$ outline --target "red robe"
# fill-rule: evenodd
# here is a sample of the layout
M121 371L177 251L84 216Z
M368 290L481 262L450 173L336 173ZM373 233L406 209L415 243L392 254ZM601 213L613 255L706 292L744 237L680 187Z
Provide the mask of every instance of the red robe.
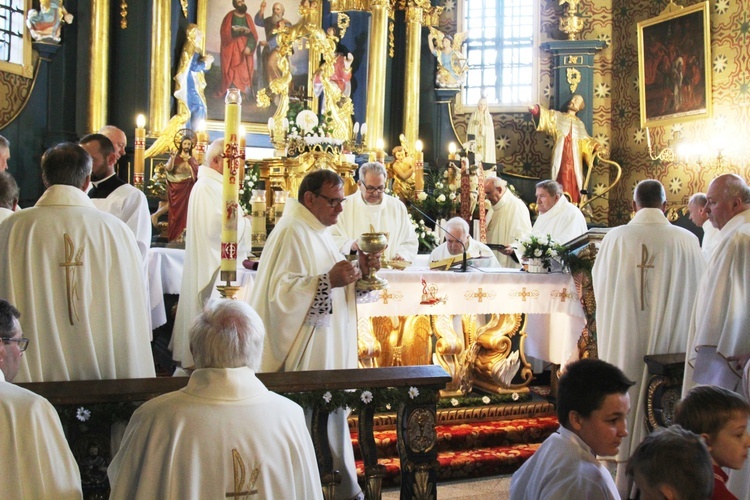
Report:
M220 30L221 46L220 54L222 77L222 89L219 95L225 95L228 88L233 85L244 92L251 87L254 68L253 52L255 47L251 47L251 55L244 55L243 51L247 46L248 39L247 35L233 37L231 28L235 12L231 11L223 19ZM252 31L252 35L257 46L258 36L252 18L248 13L244 15L248 28Z
M198 161L191 157L188 162L192 171L192 176L181 181L177 182L168 182L168 200L169 204L168 221L168 241L173 241L179 238L186 227L188 202L191 190L197 179ZM176 167L185 161L182 157L177 156L174 161Z

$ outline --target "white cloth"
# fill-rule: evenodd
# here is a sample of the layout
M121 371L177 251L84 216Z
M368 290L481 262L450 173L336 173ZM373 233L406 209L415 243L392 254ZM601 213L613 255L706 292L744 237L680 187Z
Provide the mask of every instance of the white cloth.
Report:
M284 397L269 391L247 367L224 369L207 368L195 371L184 389L160 396L145 403L134 413L129 423L120 449L108 469L112 498L224 498L226 494L257 490L257 495L248 498L275 499L322 499L322 491L313 444L305 424L303 411L298 405Z
M339 252L349 254L352 244L361 234L371 232L371 225L376 232L388 233L389 246L385 251L386 258L390 260L399 254L405 261L413 261L417 254L418 248L418 239L414 227L411 223L404 203L392 196L384 195L381 203L377 205L369 205L364 202L362 193L358 191L348 197L344 205L343 212L339 214L337 224L329 228Z
M543 214L539 214L532 228L531 232L536 235L542 236L549 234L559 243L564 244L577 237L583 234L588 230L584 215L577 207L569 202L565 196L561 196L555 205L549 210Z
M201 313L206 302L211 298L218 298L219 294L215 286L220 277L219 270L221 263L221 232L223 212L223 174L201 164L198 171L198 178L190 193L187 217L184 270L170 347L172 351L172 358L186 368L193 367L193 358L189 346L189 330L195 318ZM245 240L248 225L241 207L238 207L238 269L247 251Z
M483 258L476 261L472 263L478 267L496 268L501 267L497 259L491 249L486 245L476 240L469 236L466 251L467 259L474 258ZM454 256L449 252L447 242L444 242L431 252L430 257L431 262L447 259Z
M618 466L617 484L622 496L627 497L628 491L624 464L648 431L644 423L646 395L645 390L649 375L643 359L644 355L686 352L687 336L696 291L705 266L697 237L685 229L670 224L662 211L656 208L644 208L639 210L629 224L611 229L604 237L592 270L592 280L596 303L596 320L599 358L621 368L628 378L637 383L630 391L633 404L627 419L629 436L623 440L617 456Z
M4 374L0 370L0 426L3 430L3 438L0 442L0 454L3 463L0 469L0 483L3 489L3 498L7 500L38 499L82 499L81 480L79 469L67 442L57 413L51 404L44 398L34 393L5 381Z
M22 330L33 339L22 359L16 382L26 382L155 377L150 344L149 309L139 253L132 233L122 221L96 208L84 192L71 186L55 185L45 191L34 207L23 210L0 225L0 295L18 308Z
M357 327L355 285L330 289L332 305L329 326L310 325L306 321L321 280L337 262L344 258L329 231L305 206L290 197L287 201L283 215L267 240L259 264L250 304L263 319L267 332L261 368L261 372L278 372L357 368ZM334 458L334 467L342 473L342 483L336 490L336 497L349 498L359 493L353 454L345 412L330 415L329 424L329 440Z
M513 194L510 190L506 189L499 201L493 205L488 213L487 230L487 242L509 246L517 239L522 237L532 231L529 211L524 202ZM516 262L509 256L505 255L498 251L494 252L501 266L511 268L521 268L520 263Z
M147 199L144 192L129 184L124 184L113 191L108 197L92 199L94 206L113 215L124 222L134 234L142 259L145 263L147 256L147 252L151 245L152 227Z
M0 207L0 223L14 213L13 211L2 207Z
M608 500L620 500L611 476L604 465L597 460L592 450L574 433L560 426L557 432L548 437L530 459L512 476L510 490L510 500L561 500L565 499Z
M707 263L711 260L713 251L721 240L721 233L718 229L714 227L710 220L706 220L702 226L704 234L701 244L702 252Z

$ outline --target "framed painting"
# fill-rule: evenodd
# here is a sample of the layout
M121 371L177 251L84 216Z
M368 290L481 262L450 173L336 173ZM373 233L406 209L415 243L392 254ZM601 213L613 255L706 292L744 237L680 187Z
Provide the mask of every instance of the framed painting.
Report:
M205 35L205 53L214 56L214 64L205 74L206 82L207 126L209 130L222 130L225 106L224 100L227 88L235 87L241 90L243 96L241 120L249 133L268 133L267 121L277 110L273 101L269 107L259 107L255 96L274 79L280 76L277 64L275 28L281 24L293 26L301 20L299 8L303 0L286 0L253 2L251 6L243 0L198 0L198 26ZM310 77L314 72L309 51L305 43L300 43L295 49L290 61L291 81L289 94L305 98L311 95ZM322 13L318 6L316 21L319 27Z
M708 1L684 8L671 4L658 16L637 24L638 44L640 119L641 128L667 125L684 121L711 117L712 112L711 91L710 21Z

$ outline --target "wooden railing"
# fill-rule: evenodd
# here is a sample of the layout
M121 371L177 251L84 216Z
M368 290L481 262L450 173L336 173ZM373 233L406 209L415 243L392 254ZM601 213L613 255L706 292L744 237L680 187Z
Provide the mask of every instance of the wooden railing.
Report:
M325 497L331 498L339 480L338 471L334 471L327 433L328 414L339 407L327 403L345 400L358 414L359 440L365 467L366 483L365 494L368 499L380 499L384 467L378 464L373 429L373 417L379 405L390 404L397 413L398 448L401 462L401 498L418 499L435 498L438 467L435 425L437 393L452 379L439 365L315 371L284 373L262 373L257 375L269 390L282 394L296 401L313 413L312 436ZM165 393L181 389L187 385L188 377L168 377L164 378L32 383L19 385L43 396L58 408L73 408L96 404L113 404L143 402ZM358 389L354 392L341 392L352 389Z

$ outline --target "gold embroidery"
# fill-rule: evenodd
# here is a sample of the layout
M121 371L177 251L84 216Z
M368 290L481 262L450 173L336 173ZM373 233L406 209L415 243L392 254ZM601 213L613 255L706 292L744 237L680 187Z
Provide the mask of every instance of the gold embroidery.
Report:
M523 300L521 301L525 303L527 298L539 298L539 290L531 290L527 291L526 287L522 287L522 290L519 292L511 292L510 295L512 297L519 297Z
M655 257L653 256L649 257L649 253L647 248L645 244L642 244L642 259L641 264L635 266L641 269L640 284L641 306L641 311L645 310L645 291L646 285L645 280L647 269L654 269L653 262Z
M558 291L556 290L551 293L552 298L560 298L562 303L565 303L566 299L573 298L573 293L566 290L568 289L564 287L562 290Z
M244 461L239 453L236 449L232 449L232 453L234 474L234 491L225 494L225 498L240 498L258 494L258 490L254 488L256 482L260 472L259 467L253 469L247 482L247 489L245 490L246 467Z
M59 263L59 266L65 268L67 301L69 318L70 325L74 325L79 318L76 305L73 300L80 301L80 296L77 284L75 267L83 266L81 259L83 251L83 246L79 249L77 255L75 252L75 246L68 233L64 234L65 258L65 262Z

